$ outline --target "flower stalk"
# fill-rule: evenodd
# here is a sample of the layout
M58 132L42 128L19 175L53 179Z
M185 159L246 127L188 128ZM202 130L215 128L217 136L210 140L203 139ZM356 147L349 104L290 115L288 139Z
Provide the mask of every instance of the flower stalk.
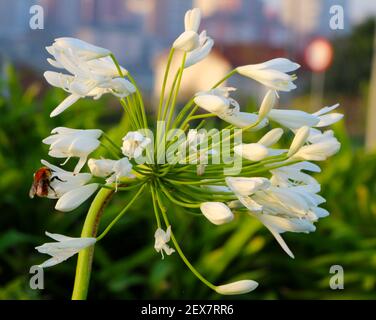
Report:
M92 246L80 251L78 257L73 291L72 296L72 300L85 300L87 296L91 274L94 249L94 245ZM114 192L114 190L102 188L98 193L91 204L85 220L83 228L81 233L81 237L96 237L98 230L100 220L105 208Z

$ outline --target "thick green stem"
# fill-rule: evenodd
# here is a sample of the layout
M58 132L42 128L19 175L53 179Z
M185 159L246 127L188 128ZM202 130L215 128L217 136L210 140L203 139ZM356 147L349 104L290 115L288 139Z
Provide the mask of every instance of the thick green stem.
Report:
M81 250L78 256L74 286L72 297L72 300L86 300L89 285L91 272L93 255L94 251L94 246ZM103 211L115 190L113 190L102 188L95 197L90 207L82 230L81 237L96 237L100 219L102 215Z

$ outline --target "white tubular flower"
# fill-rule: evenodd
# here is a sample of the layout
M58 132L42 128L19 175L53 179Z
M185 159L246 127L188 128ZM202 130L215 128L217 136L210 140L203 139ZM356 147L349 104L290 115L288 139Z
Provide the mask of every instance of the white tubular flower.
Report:
M176 251L174 249L169 247L167 244L170 240L171 234L171 226L169 226L166 231L165 231L160 228L157 229L154 236L155 238L155 242L154 249L162 255L162 259L164 259L164 257L163 250L167 255L171 255L171 254Z
M316 112L312 114L303 111L297 110L292 110L274 109L270 111L267 117L272 120L294 131L298 129L303 126L316 127L321 127L328 126L337 122L342 119L343 115L339 113L328 113L335 109L340 105L338 104L329 107L325 107Z
M263 100L258 113L258 120L260 121L264 119L274 107L276 103L277 99L277 95L275 91L276 90L268 90Z
M254 201L250 196L254 194L256 191L268 188L270 186L270 182L268 179L260 177L246 178L248 177L228 177L225 179L228 186L234 193L238 198L241 203L247 208L252 211L258 212L263 209L262 205Z
M290 165L271 170L272 176L270 180L273 186L285 187L302 186L309 186L313 192L320 192L320 185L315 178L311 177L309 174L302 172L302 170L314 172L319 172L321 171L320 167L312 163L305 161ZM319 198L322 199L321 203L325 201L322 197ZM317 194L316 197L319 197Z
M130 158L130 159L135 158L137 158L141 156L144 149L151 143L151 139L147 137L136 131L134 132L128 132L124 138L123 136L123 144L121 149L124 155Z
M268 148L261 144L257 143L252 143L248 144L241 144L234 147L234 152L238 155L242 157L251 161L260 161L268 157Z
M339 151L341 145L337 139L335 138L332 130L328 130L323 133L315 134L308 137L308 140L311 144L301 147L298 152L293 155L290 159L295 159L313 161L322 161L335 154Z
M310 132L310 128L308 126L304 126L299 129L298 129L292 142L289 150L287 154L288 157L290 157L296 153L306 142L306 141L309 136Z
M329 107L325 107L314 113L313 114L313 115L318 116L320 120L316 127L323 127L331 125L339 121L343 118L343 114L337 113L328 113L338 108L339 104L335 104L335 105Z
M286 218L269 214L251 213L251 215L259 219L264 225L272 234L285 252L292 258L295 258L292 252L289 248L286 243L279 234L287 231L292 232L302 232L306 233L315 231L315 227L312 222L305 219L291 218Z
M50 267L60 263L66 260L77 253L81 250L91 246L95 244L96 240L95 238L73 238L58 234L53 234L46 232L46 235L53 239L57 241L57 242L46 243L42 245L35 248L38 252L47 254L52 257L46 261L39 266L43 268Z
M117 185L120 179L124 177L132 177L131 172L132 168L132 164L129 162L128 158L125 157L121 159L116 161L115 161L113 166L112 169L113 174L105 181L109 184L115 182L117 188Z
M292 130L296 130L304 126L315 127L320 121L319 117L300 110L290 110L274 109L269 112L267 117L272 120Z
M197 105L207 111L216 115L223 120L234 125L235 126L241 128L248 127L255 123L255 127L251 130L258 130L263 127L268 123L266 119L259 122L259 118L257 114L242 112L240 112L240 107L237 101L231 98L230 97L230 92L235 91L237 88L227 87L213 89L205 92L200 92L196 94L194 101Z
M297 87L292 82L297 78L293 75L286 74L297 69L301 66L300 65L289 60L284 58L276 58L263 63L238 67L236 70L239 74L253 79L259 82L269 88L280 91L291 91Z
M262 212L259 212L250 210L250 214L260 220L271 232L281 246L288 255L293 258L294 256L280 235L280 233L287 232L302 232L307 233L315 231L315 227L313 223L326 214L326 210L318 208L318 204L322 203L322 198L318 196L308 188L298 186L294 187L276 187L272 186L267 189L257 191L251 198L256 202L263 206Z
M60 198L69 191L74 190L88 183L91 179L92 175L88 173L82 173L74 174L73 172L65 171L59 167L55 166L44 160L41 160L41 163L52 171L52 175L50 181L50 186L47 197L51 199L56 199Z
M89 159L88 164L90 170L93 175L98 177L107 178L106 181L107 184L115 183L117 188L118 183L121 178L129 177L133 177L131 173L132 168L132 164L129 162L128 158L125 157L119 160L101 159Z
M279 128L276 128L271 130L262 137L258 142L260 144L264 145L265 147L269 147L273 145L279 141L283 134L283 129Z
M102 94L111 93L119 97L124 97L135 92L135 88L128 80L124 79L120 76L115 64L109 56L109 51L86 43L80 40L71 38L61 38L56 40L52 46L46 48L49 53L55 58L46 60L54 67L67 70L72 75L49 71L44 73L47 82L53 86L61 88L71 94L57 106L51 113L51 117L56 116L65 110L81 98L86 97L92 97L97 100ZM120 67L124 76L128 73L126 69Z
M71 157L78 157L79 160L74 170L74 173L78 173L85 164L89 154L99 147L100 143L98 139L102 134L102 131L97 129L89 130L79 130L62 127L58 127L51 131L52 135L44 139L43 143L50 145L49 155L56 158L66 158L65 164Z
M268 179L260 178L230 177L226 178L226 183L238 198L241 204L249 210L249 214L260 220L270 231L287 254L293 258L292 252L279 234L287 231L292 232L304 232L306 233L316 231L313 222L329 214L326 210L317 206L326 200L316 194L319 190L317 183L314 179L308 179L306 175L299 170L308 169L317 170L317 167L313 166L309 163L305 163L299 166L288 168L288 172L283 172L284 176L280 177L281 185L287 185L287 187L278 187L275 178L273 186ZM231 208L238 208L238 203L232 203ZM292 182L289 180L295 178L299 181Z
M256 281L250 280L241 280L235 282L219 286L216 287L216 292L223 295L231 295L244 294L250 292L254 290L258 287L258 283Z
M238 145L234 147L234 152L240 156L251 161L260 161L268 157L282 154L287 151L284 149L273 149L268 147L278 142L283 133L283 129L277 128L270 131L260 139L257 143L243 144Z
M92 184L88 184L69 191L60 197L55 206L55 209L62 212L68 212L73 210L80 206L84 202L98 189L98 184L93 182Z
M253 126L247 130L251 131L256 131L261 129L267 125L268 123L267 119L264 119L259 122L259 118L257 114L244 112L238 112L231 114L227 115L227 114L221 117L223 120L239 128L243 128Z
M187 11L185 15L185 31L177 38L173 44L173 48L185 51L185 52L189 52L195 49L199 46L199 39L198 30L200 25L201 19L201 12L199 8L195 8Z
M66 37L61 37L63 38L58 38L54 40L54 42L51 47L47 47L47 49L52 55L57 51L72 51L79 57L83 59L88 60L96 59L110 55L111 51L88 43L82 40L76 38Z
M206 218L211 222L216 225L219 225L227 223L233 220L234 216L231 210L224 203L218 202L205 202L200 205L200 207L201 211Z
M98 188L98 184L95 183L91 184L87 184L92 178L91 174L87 173L80 173L76 174L66 171L43 160L41 160L42 164L49 168L53 173L51 179L47 197L53 199L59 199L54 208L59 211L66 212L74 210L89 198Z
M88 165L91 172L94 176L104 178L109 176L109 175L113 173L113 168L116 162L116 160L104 159L89 159L88 161Z
M200 107L207 111L216 115L219 117L223 117L226 115L230 115L239 112L240 108L238 102L230 97L230 92L235 91L237 88L229 87L223 87L197 93L195 99L194 97L194 102Z
M185 68L187 68L191 66L196 64L204 59L210 54L211 50L214 45L214 40L211 38L207 36L206 31L202 31L199 37L199 43L198 47L187 54L187 57L185 63Z
M268 157L280 155L286 152L288 150L282 149L278 149L268 148L264 145L260 143L252 143L248 144L241 144L234 147L234 152L238 155L242 157L251 161L259 161L263 160Z

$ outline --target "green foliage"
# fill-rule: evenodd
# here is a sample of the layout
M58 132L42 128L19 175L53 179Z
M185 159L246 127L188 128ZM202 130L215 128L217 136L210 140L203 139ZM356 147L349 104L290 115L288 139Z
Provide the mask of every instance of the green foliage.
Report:
M373 49L375 26L375 21L373 18L356 27L349 37L338 38L333 42L334 50L334 55L333 64L327 72L325 85L326 90L339 93L360 93L363 85L368 82L370 75Z
M219 284L243 278L255 279L261 286L250 294L237 297L243 299L287 299L292 298L313 299L376 298L376 237L374 232L376 224L376 155L365 155L362 150L354 149L342 126L337 126L336 130L343 145L341 153L325 164L323 174L317 175L322 184L322 195L329 201L324 205L332 214L318 223L316 232L308 235L287 233L284 237L296 256L294 261L284 253L270 234L260 223L246 215L237 216L233 223L216 227L200 216L191 214L175 206L168 207L168 211L177 238L186 254L197 268L211 281ZM58 118L50 119L48 114L62 99L64 95L60 90L50 89L41 93L40 84L32 84L25 90L20 86L16 71L9 66L6 79L1 83L0 114L0 213L0 299L69 299L73 284L76 256L57 266L45 270L45 287L43 291L31 290L28 284L30 277L29 268L48 258L33 249L46 241L44 230L79 237L88 203L71 213L59 213L53 210L54 201L45 199L29 199L28 195L33 173L40 165L40 157L48 159L48 148L40 143L54 127L61 125L77 128L106 128L119 121L121 113L113 99L103 99L99 101L81 100ZM112 230L110 234L96 246L89 299L115 298L120 299L138 299L205 298L228 299L211 292L189 272L176 253L163 259L153 250L155 225L150 196L145 194L144 201L139 201ZM120 193L115 195L101 222L101 231L128 201L132 194ZM345 290L332 291L329 287L329 267L335 264L343 265L345 272ZM127 117L123 118L119 126L109 133L119 143L127 128Z

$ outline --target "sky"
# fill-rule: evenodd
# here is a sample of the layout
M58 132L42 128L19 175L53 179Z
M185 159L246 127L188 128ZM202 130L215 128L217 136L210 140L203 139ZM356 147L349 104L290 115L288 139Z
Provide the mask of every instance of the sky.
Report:
M376 0L349 0L350 20L353 23L357 23L362 21L368 17L371 16L376 16ZM280 6L282 1L280 0L262 0L271 6L272 7L278 10L279 6ZM337 1L340 3L342 0Z

